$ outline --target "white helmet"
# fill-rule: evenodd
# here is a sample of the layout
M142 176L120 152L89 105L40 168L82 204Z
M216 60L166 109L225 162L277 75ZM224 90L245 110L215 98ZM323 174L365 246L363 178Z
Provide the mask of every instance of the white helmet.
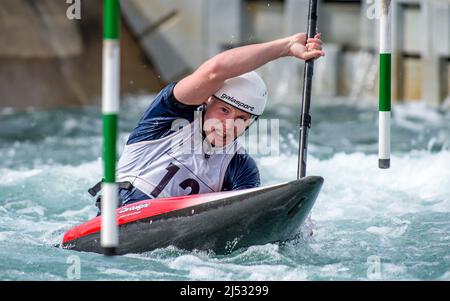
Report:
M260 76L256 72L252 71L251 72L226 80L223 85L214 95L217 98L241 110L257 116L262 115L267 102L268 95L266 85Z

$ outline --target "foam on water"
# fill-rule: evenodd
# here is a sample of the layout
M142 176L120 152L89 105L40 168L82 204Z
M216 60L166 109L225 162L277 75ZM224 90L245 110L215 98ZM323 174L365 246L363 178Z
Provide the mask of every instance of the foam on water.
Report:
M321 104L313 109L313 127L311 131L307 174L324 176L325 183L308 221L297 239L282 245L272 244L251 247L225 256L219 256L211 252L185 251L171 247L141 254L129 254L112 260L97 254L81 253L54 248L66 230L95 216L94 200L85 191L101 178L101 165L98 157L101 150L101 127L98 109L89 108L66 110L17 112L13 110L0 110L0 176L0 279L33 280L67 280L68 258L73 255L79 256L81 264L81 279L118 280L154 279L159 280L264 280L431 279L450 280L450 114L428 109L422 104L396 106L393 117L393 142L392 167L388 170L378 170L377 143L377 111L371 106L346 107L342 105ZM272 157L256 156L264 186L296 179L297 161L297 144L296 115L287 110L280 123L281 155ZM128 113L121 121L120 146L148 104L148 96L143 96L125 103ZM279 116L270 110L268 116Z

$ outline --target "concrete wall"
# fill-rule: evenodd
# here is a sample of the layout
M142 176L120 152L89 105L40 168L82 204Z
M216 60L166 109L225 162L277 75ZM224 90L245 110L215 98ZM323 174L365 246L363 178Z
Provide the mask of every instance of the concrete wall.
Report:
M244 0L122 0L123 27L122 32L122 89L125 94L144 90L155 92L165 83L178 80L193 71L204 61L223 50L241 45L266 41L306 31L308 0L261 1ZM100 96L101 60L101 6L95 1L82 0L82 21L69 21L64 14L68 4L61 0L0 0L0 105L7 106L50 105L91 103ZM393 100L425 100L436 107L449 97L450 25L450 2L446 0L392 0L393 40ZM378 19L369 17L373 5L364 0L359 3L334 3L319 1L319 30L322 34L327 55L316 63L314 93L323 97L350 96L356 100L368 97L377 98L378 60ZM258 70L267 81L272 99L298 101L303 73L303 62L289 58L272 62Z
M12 107L21 108L30 106L43 107L89 104L98 101L101 94L101 51L102 47L101 6L97 1L82 1L81 20L69 20L66 16L67 4L60 0L41 0L37 1L17 0L0 0L0 107ZM152 70L152 66L143 53L126 26L122 27L122 93L134 93L145 90L157 91L163 84Z
M222 51L227 48L235 46L242 41L242 4L240 0L185 0L171 1L123 0L121 2L123 15L128 25L132 30L136 38L146 54L155 65L158 73L165 82L177 80L194 70L208 58Z
M125 14L132 28L139 28L134 20L146 19L151 30L143 36L139 30L134 30L152 61L157 65L163 79L167 81L175 80L192 71L203 61L229 46L266 41L306 30L308 0L262 1L228 0L154 1L130 0L121 2L126 3ZM449 94L447 70L450 53L450 3L446 0L392 0L394 48L393 73L393 100L415 100L424 99L432 105L439 106ZM314 92L320 96L350 96L355 99L377 97L379 25L377 18L369 18L374 5L366 1L359 3L333 3L320 1L319 20L319 31L323 34L327 56L316 63ZM303 63L287 59L283 59L268 64L259 70L268 84L272 96L276 99L296 98L301 88ZM133 11L132 7L140 7Z

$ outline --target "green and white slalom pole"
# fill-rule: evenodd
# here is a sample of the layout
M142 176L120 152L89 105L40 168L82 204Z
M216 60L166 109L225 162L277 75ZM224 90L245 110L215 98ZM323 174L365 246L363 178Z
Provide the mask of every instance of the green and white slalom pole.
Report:
M118 122L120 86L120 46L119 42L120 20L120 7L119 0L104 0L104 20L103 63L102 102L104 144L103 149L104 179L102 186L102 197L101 202L102 206L101 237L101 245L104 249L104 254L108 256L115 255L118 244L118 230L116 210L118 203L118 186L116 182L116 147Z
M390 146L391 140L390 136L391 118L391 49L390 12L390 8L391 0L379 0L381 3L380 30L380 52L379 59L380 63L379 94L379 168L384 169L390 168Z

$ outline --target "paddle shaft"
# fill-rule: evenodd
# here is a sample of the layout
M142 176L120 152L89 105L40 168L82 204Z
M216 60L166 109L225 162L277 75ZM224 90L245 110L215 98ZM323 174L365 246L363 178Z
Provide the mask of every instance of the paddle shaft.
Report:
M303 96L301 110L300 128L299 151L298 169L297 174L297 180L306 176L307 156L308 133L311 126L310 106L311 100L312 82L314 66L314 59L306 61L304 71ZM317 23L317 0L309 0L308 26L307 31L308 38L312 38L316 35Z

